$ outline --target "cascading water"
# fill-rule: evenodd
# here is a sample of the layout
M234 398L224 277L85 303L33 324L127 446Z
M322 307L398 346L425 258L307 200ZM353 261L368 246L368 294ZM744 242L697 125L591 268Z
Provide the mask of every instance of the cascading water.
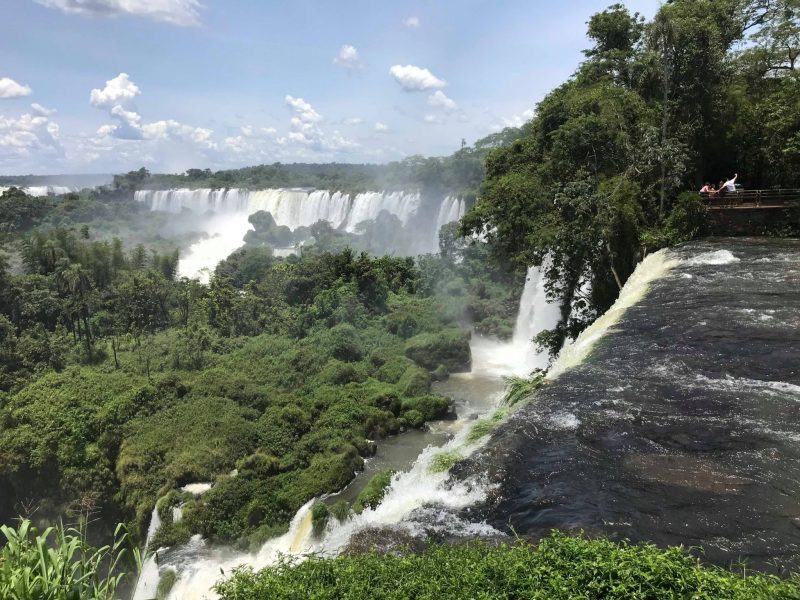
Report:
M159 569L156 554L152 554L143 561L142 568L132 599L133 600L150 600L155 597L159 579ZM161 525L161 520L156 507L152 512L151 518L146 537L145 547L149 546L151 541Z
M546 368L549 358L546 352L538 351L532 340L536 335L545 330L555 328L561 317L560 303L548 301L543 270L547 268L546 262L542 267L529 267L527 274L526 281L520 301L520 306L511 343L505 343L478 337L473 343L473 363L478 365L478 369L485 370L498 376L505 376L509 375L524 376L537 368Z
M215 583L227 576L238 566L248 565L256 569L275 564L280 554L302 555L311 552L334 555L343 549L355 534L375 528L397 528L417 534L450 532L462 535L489 535L498 533L492 527L480 523L474 524L454 516L458 511L483 500L490 487L482 477L477 476L464 481L453 482L446 469L434 468L438 460L445 456L466 457L482 446L486 438L475 440L469 434L476 419L493 413L501 402L505 375L524 374L547 364L547 357L528 350L532 345L530 340L543 329L555 326L560 315L558 306L547 301L543 279L538 269L531 268L521 299L514 340L505 344L474 336L471 344L473 353L473 372L452 375L448 381L439 385L437 391L456 398L458 419L445 425L450 438L443 446L429 445L416 457L406 470L395 475L380 505L338 523L332 519L323 535L317 539L312 535L310 501L295 514L288 533L265 543L257 554L235 553L228 549L210 548L197 536L184 546L163 553L159 568L177 570L179 577L169 597L174 600L196 600L216 597L212 590Z
M30 196L41 197L52 195L61 195L77 191L79 190L73 187L53 185L45 185L43 186L23 186L20 189ZM1 194L10 189L10 186L0 186L0 194Z
M249 215L259 211L269 212L278 226L286 226L293 231L301 227L308 227L319 221L328 221L332 227L352 234L359 231L359 224L376 219L383 211L396 217L405 228L419 213L423 201L418 193L398 192L366 192L353 195L335 192L294 189L271 189L250 191L237 189L218 190L206 189L172 189L168 190L142 190L135 192L135 200L147 205L151 210L178 214L185 210L201 215L211 213L206 229L206 237L191 246L179 262L179 276L194 277L206 280L216 264L242 245L244 236L252 227L248 220ZM466 201L454 196L448 196L442 200L437 213L436 221L413 231L410 236L415 240L412 246L415 252L435 252L438 248L438 232L442 225L460 219L466 211ZM383 251L393 251L390 246Z

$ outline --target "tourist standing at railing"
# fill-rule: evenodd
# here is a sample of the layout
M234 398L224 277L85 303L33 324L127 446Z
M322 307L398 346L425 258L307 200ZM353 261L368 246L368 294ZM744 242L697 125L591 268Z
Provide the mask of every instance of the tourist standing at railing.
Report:
M738 178L738 172L733 178L728 180L723 183L720 189L720 194L725 195L729 193L736 193L736 181Z

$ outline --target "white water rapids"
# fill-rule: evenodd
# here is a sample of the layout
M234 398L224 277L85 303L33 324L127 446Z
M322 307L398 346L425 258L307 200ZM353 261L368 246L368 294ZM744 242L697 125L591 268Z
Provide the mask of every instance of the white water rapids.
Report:
M135 192L135 200L148 206L151 210L178 214L185 210L198 214L212 213L206 228L207 237L192 245L181 259L178 269L180 275L206 280L216 264L242 245L244 236L252 227L248 220L249 216L259 211L269 212L278 226L286 226L293 231L301 227L308 227L319 221L327 221L333 228L350 233L357 233L362 222L375 220L383 211L396 217L405 228L420 214L423 200L418 193L398 192L366 192L353 195L319 190L284 189L247 190L233 189L198 189L142 190ZM438 234L442 225L459 220L466 212L465 200L452 195L443 198L429 221L413 229L414 249L417 253L434 252L438 249Z

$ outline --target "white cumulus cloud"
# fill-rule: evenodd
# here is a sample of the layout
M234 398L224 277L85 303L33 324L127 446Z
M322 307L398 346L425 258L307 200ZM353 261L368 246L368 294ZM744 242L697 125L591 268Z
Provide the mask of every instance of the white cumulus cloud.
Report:
M431 73L428 69L419 67L412 65L395 65L390 68L390 74L401 86L406 91L425 91L444 88L447 85L445 81L438 78Z
M376 132L387 132L389 129L389 127L383 123L379 122L376 122L374 128Z
M140 89L129 77L126 73L121 73L116 77L107 81L104 89L93 89L90 94L90 104L101 109L108 109L109 116L118 123L104 125L99 128L96 135L98 140L113 138L124 140L149 140L153 141L174 140L189 142L202 149L213 149L217 145L211 138L213 130L187 125L171 119L152 122L144 122L141 115L136 111L133 100L141 93Z
M63 152L59 138L59 126L45 116L24 114L17 119L0 116L0 158L6 161L11 162L30 157L35 154L44 155L62 155Z
M403 20L403 24L407 27L412 28L416 28L420 27L420 21L419 17L415 16L411 16Z
M49 8L59 9L66 13L79 14L92 16L113 17L124 15L130 15L144 17L157 21L179 26L193 26L199 24L199 10L202 6L198 0L34 0L38 3Z
M455 111L458 107L455 101L444 94L441 90L437 90L436 92L428 97L428 105L432 107L440 109L448 113Z
M102 89L92 89L90 95L90 104L98 108L112 108L116 105L126 105L132 102L135 97L140 94L140 90L138 86L130 80L128 74L124 73L120 73L117 77L106 81L106 86Z
M363 64L356 48L351 45L343 45L338 54L333 60L334 64L351 71L363 68Z
M32 93L32 89L27 85L21 84L8 77L2 77L0 80L0 98L13 98L27 96Z

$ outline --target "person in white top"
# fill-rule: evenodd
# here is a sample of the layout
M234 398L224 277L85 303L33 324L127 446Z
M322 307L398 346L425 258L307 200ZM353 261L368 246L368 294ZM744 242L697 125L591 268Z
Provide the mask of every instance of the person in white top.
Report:
M723 185L723 187L727 193L735 192L736 188L735 183L738 177L738 172L733 178L726 181Z

